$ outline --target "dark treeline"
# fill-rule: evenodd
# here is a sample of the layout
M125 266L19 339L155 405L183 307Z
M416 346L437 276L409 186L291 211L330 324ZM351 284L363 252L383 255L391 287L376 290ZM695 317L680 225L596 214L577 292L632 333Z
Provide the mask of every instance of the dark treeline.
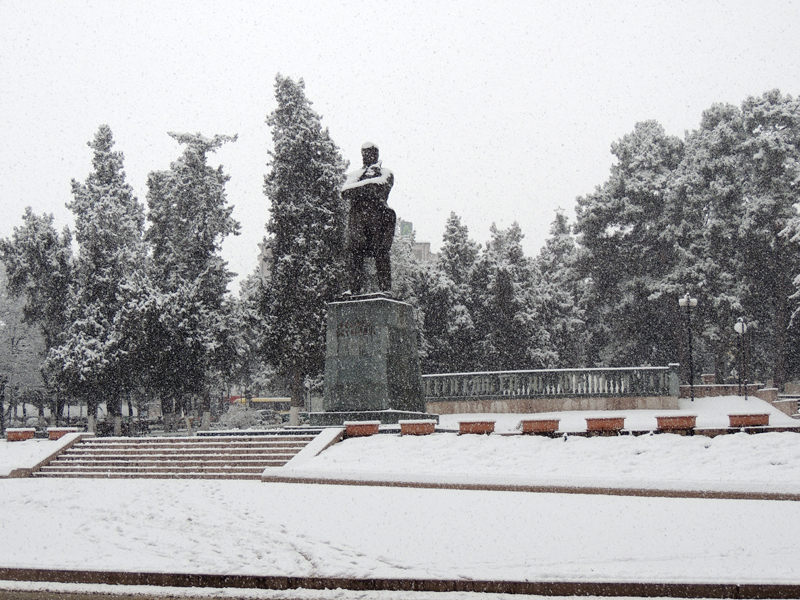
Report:
M714 105L702 114L699 128L680 138L667 135L657 121L644 121L610 147L616 160L606 181L578 201L574 220L556 213L548 238L537 256L524 256L520 226L492 227L488 241L476 243L455 212L448 218L440 252L433 261L420 262L411 255L412 237L397 234L393 250L393 294L416 307L424 373L568 367L662 365L680 361L688 376L687 315L677 301L687 293L699 301L692 313L695 373L714 372L720 382L736 380L739 354L734 324L742 317L748 325L749 379L783 383L799 374L797 310L800 267L800 220L796 206L800 175L800 102L775 90L736 105ZM290 393L297 408L308 389L320 390L324 359L325 305L342 291L346 207L339 192L347 165L305 95L304 84L279 75L274 86L278 106L268 117L275 148L267 159L264 191L271 216L265 233L268 261L243 281L238 298L225 293L233 275L219 255L222 241L239 230L225 196L226 173L207 164L207 155L235 137L172 134L185 148L168 170L150 173L145 207L131 192L109 126L101 126L92 142L94 168L84 182L72 182L75 231L55 231L52 216L25 211L22 225L0 246L11 292L24 300L24 321L39 328L45 350L41 368L49 394L86 401L90 409L105 400L112 415L119 415L122 402L143 398L159 398L166 415L186 414L189 404L208 414L211 400L235 384L247 394Z

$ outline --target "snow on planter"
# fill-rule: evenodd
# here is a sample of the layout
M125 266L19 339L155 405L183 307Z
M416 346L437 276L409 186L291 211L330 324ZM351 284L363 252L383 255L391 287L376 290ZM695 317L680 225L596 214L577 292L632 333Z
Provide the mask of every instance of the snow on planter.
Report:
M610 432L618 432L623 429L624 425L625 417L586 417L587 431Z
M769 414L763 413L765 414L730 414L729 417L730 427L735 428L754 426L765 426L769 425Z
M559 419L525 419L520 421L520 428L523 434L535 434L554 433L558 428L560 421Z
M694 429L696 426L696 415L672 415L668 416L656 416L658 431L685 431Z
M401 435L427 435L435 433L436 420L400 420L399 422Z
M381 421L344 421L345 431L345 437L360 437L378 434Z
M459 421L459 434L489 434L494 432L495 425L495 421Z
M35 432L35 428L6 428L7 438L7 442L18 441L22 441L34 438Z

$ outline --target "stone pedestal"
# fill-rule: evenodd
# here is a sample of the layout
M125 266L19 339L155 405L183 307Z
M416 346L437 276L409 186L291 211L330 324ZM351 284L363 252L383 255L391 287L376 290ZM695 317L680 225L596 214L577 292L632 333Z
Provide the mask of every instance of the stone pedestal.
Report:
M311 424L324 425L340 424L346 421L379 420L383 423L397 423L400 419L437 418L425 413L419 362L416 326L410 305L383 297L376 297L329 303L328 309L323 413L310 413Z

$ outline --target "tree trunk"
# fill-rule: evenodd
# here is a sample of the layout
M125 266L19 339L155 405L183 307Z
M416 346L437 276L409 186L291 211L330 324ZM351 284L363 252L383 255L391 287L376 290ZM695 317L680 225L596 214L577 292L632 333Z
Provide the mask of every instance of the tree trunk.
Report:
M191 437L192 436L194 435L190 418L187 412L184 413L184 418L187 431L187 435Z
M0 376L0 432L5 431L5 389L8 379L5 375Z
M98 407L98 403L94 400L87 400L87 431L91 433L96 433L96 415Z
M175 401L172 397L166 396L161 396L161 406L162 418L164 425L164 430L167 432L173 431L176 419L175 416Z
M201 430L206 431L210 430L211 412L211 395L209 390L205 390L202 397L202 421L200 427Z
M300 426L299 414L304 405L304 389L303 385L304 375L298 370L294 370L291 375L290 388L291 401L290 406L290 419L289 424L292 426Z
M775 310L773 324L774 346L774 370L773 375L775 387L783 391L786 380L786 356L788 340L788 329L790 317L790 312L788 304L788 293L776 293Z

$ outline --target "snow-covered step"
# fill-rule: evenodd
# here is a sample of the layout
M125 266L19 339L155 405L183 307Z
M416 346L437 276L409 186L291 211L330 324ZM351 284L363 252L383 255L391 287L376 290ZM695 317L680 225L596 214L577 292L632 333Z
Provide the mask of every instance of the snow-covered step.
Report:
M141 467L120 465L115 467L101 466L64 466L56 465L41 468L43 473L77 472L92 473L107 473L112 472L122 474L154 474L199 472L204 473L250 473L257 474L263 472L263 467L255 466L246 467L229 465L221 466L185 465L165 465Z
M41 470L64 469L75 469L87 465L94 467L108 468L125 467L152 468L165 466L176 467L258 467L266 463L273 464L285 464L292 456L283 456L279 457L265 457L259 460L211 460L207 461L192 459L171 460L167 461L161 460L157 461L149 460L108 460L86 461L55 461Z
M220 442L216 440L207 442L171 442L167 443L159 442L148 443L144 442L102 442L95 440L85 443L86 448L106 449L113 450L148 448L162 448L166 449L183 448L209 449L220 448L230 449L235 448L268 448L301 445L310 441L311 437L289 439L249 441L233 440L229 442Z
M115 450L111 449L96 449L77 447L64 452L64 456L74 457L101 456L162 456L167 457L185 454L210 457L215 456L254 456L266 454L295 453L307 445L305 443L294 446L258 449L203 449L177 448L169 450L156 448L126 449Z
M41 475L35 474L35 476L40 477L78 478L131 479L212 479L248 480L261 481L261 473L256 474L244 473L232 473L228 472L222 473L192 472L175 472L158 474L142 473L125 473L113 472L89 473L75 471L77 472L66 472L48 475Z
M33 474L38 477L131 477L232 478L257 479L266 467L281 467L289 461L316 437L315 432L267 436L243 436L131 438L90 438L77 443Z

